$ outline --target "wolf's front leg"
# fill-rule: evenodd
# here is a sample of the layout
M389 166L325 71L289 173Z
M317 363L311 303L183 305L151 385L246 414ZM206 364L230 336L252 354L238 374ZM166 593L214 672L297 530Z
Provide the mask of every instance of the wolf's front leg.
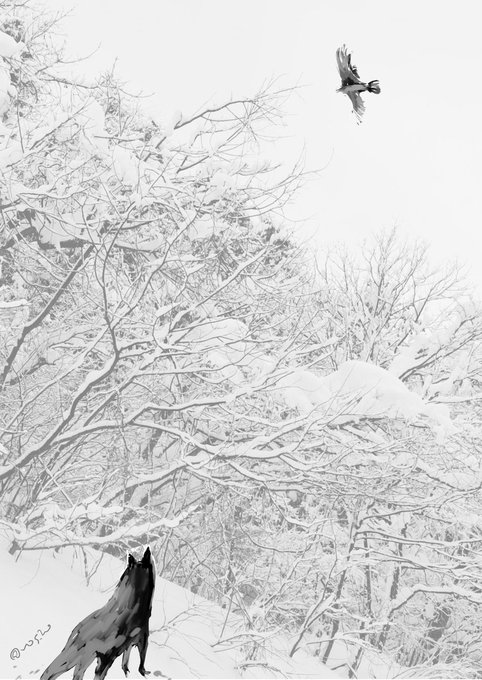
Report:
M131 644L130 644L123 653L122 660L122 669L126 677L128 676L129 670L128 666L130 655L131 650L133 645Z
M137 645L139 650L140 664L138 669L142 676L145 676L151 672L146 670L144 665L147 651L148 643L149 632L147 626L140 635Z

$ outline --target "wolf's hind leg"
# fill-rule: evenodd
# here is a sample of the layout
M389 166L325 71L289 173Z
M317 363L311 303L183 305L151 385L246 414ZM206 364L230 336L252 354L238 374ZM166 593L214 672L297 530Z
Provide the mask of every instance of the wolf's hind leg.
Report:
M92 662L93 658L92 657L89 659L79 660L74 669L74 673L72 679L73 680L83 680L85 672L88 667Z

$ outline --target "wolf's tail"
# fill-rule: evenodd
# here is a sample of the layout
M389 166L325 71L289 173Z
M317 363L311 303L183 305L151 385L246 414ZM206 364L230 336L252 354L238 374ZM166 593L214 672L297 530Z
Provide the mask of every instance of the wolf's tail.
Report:
M54 680L61 675L65 673L75 666L79 665L78 671L82 664L79 664L80 658L80 654L73 654L71 649L66 651L65 648L45 670L41 675L40 680ZM76 672L75 677L83 678L83 673L78 675ZM86 669L88 664L86 664L84 670Z
M368 91L372 93L379 94L381 91L378 80L373 80L368 83Z
M40 680L54 680L60 675L70 669L66 667L61 667L58 662L58 659L55 659L54 662L49 665L45 670L40 677Z

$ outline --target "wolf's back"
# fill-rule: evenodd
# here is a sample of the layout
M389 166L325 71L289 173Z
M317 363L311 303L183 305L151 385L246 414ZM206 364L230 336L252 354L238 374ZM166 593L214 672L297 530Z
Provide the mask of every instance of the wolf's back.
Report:
M92 662L95 658L95 653L89 644L89 633L94 630L102 619L107 606L92 613L75 626L70 635L63 649L45 670L39 680L52 680L76 666L74 677L81 679L85 670Z

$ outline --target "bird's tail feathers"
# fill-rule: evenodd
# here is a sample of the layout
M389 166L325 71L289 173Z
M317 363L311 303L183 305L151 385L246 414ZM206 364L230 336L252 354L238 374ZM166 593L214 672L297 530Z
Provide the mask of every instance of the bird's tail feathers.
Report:
M368 91L372 93L379 94L381 91L378 80L373 80L368 83Z

